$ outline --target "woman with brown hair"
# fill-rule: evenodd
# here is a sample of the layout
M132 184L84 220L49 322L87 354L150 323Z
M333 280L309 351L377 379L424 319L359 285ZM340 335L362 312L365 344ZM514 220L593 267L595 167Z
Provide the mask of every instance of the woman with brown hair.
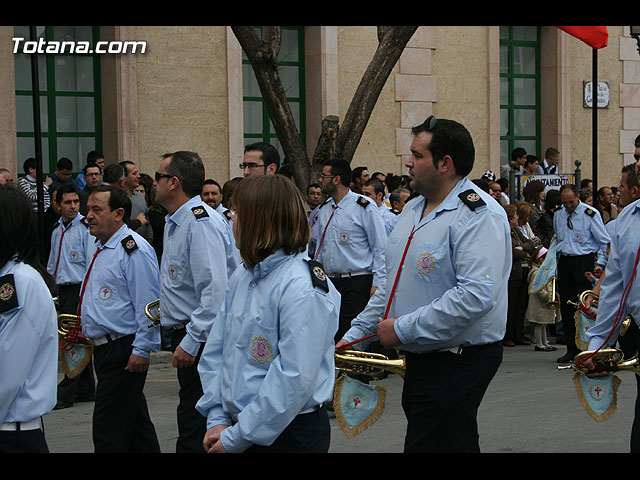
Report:
M524 336L524 320L526 311L529 265L527 261L530 255L535 249L534 243L523 236L519 229L519 214L517 205L509 204L504 207L508 218L511 230L512 254L512 268L508 283L508 303L507 326L503 344L507 346L513 346L517 344L531 344L529 340Z
M330 425L324 403L331 399L334 383L334 338L338 325L340 297L319 264L308 259L305 252L310 236L310 230L302 197L293 183L281 175L247 177L239 183L234 193L233 231L243 262L232 275L223 304L214 322L198 368L204 392L196 407L207 419L207 432L202 442L206 452L328 452L330 439Z

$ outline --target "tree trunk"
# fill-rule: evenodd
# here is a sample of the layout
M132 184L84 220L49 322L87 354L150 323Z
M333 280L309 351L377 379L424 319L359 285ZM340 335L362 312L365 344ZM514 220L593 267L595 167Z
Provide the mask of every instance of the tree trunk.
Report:
M264 102L284 153L282 163L286 163L292 167L297 186L304 193L308 185L316 181L324 161L331 157L336 156L351 162L381 91L406 45L418 27L398 26L378 26L378 47L370 64L365 72L347 112L340 128L337 116L329 116L322 120L322 131L312 159L310 160L294 121L278 72L277 54L280 48L281 32L280 27L263 27L262 39L259 39L253 26L231 26L233 31L253 68Z

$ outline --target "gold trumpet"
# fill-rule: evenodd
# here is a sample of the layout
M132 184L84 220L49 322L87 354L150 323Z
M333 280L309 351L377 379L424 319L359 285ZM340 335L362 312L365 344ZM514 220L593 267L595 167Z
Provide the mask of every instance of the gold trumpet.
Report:
M336 368L343 371L357 374L361 374L377 378L381 378L385 372L394 373L404 377L406 368L406 362L404 358L393 360L382 354L350 350L345 350L340 352L336 351L335 356L335 360Z
M586 300L589 295L595 298L592 302L592 307L597 308L598 304L599 294L591 290L586 290L579 295L579 300L580 301L576 302L569 300L566 302L578 308L581 308L587 310L586 304Z
M158 299L148 303L145 307L145 314L151 322L148 326L148 328L152 328L156 327L160 325L160 317L159 304L160 300ZM153 310L157 310L157 313L153 314Z
M82 335L79 317L75 314L70 314L62 313L58 315L58 332L60 337L71 342L71 344L75 344L77 342L88 345L92 343L90 340ZM70 335L73 330L74 334Z
M568 366L558 366L558 370L573 369L585 373L607 371L605 372L630 371L640 375L640 361L636 355L627 360L624 360L624 353L619 349L611 348L594 351L586 351L582 352L575 357ZM589 370L583 363L589 356L595 365L595 370Z
M556 283L555 276L552 280L552 296L551 300L548 304L549 309L557 310L560 306L556 293Z

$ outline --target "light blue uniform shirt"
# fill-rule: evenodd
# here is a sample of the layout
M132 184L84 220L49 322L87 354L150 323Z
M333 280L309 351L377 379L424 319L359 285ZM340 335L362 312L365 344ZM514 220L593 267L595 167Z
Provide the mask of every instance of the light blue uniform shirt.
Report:
M425 202L424 196L416 197L406 204L386 245L386 285L375 293L362 313L355 318L344 339L351 342L376 332L378 317L383 318L409 236L415 225L415 232L407 253L387 318L396 318L395 332L402 343L402 350L417 353L447 349L464 345L480 345L502 340L505 334L508 302L507 283L511 267L511 249L510 230L505 211L495 200L464 177L456 185L441 204L421 220ZM464 192L472 200L479 198L485 203L471 210L458 195ZM358 349L366 347L365 341L353 345Z
M63 224L61 217L51 235L51 247L47 267L48 273L53 275L57 285L75 284L82 283L86 269L86 252L88 244L95 242L95 238L89 232L88 226L81 221L84 217L79 213L69 224L66 228ZM63 232L62 245L60 242Z
M195 408L207 418L207 428L222 424L230 426L221 433L221 443L228 452L241 452L253 444L270 445L297 415L312 409L332 398L335 375L334 355L335 351L334 336L338 326L340 295L327 278L328 291L314 285L306 254L287 255L280 249L250 270L244 265L238 268L230 280L230 285L204 349L198 368L204 393Z
M398 219L398 215L394 214L388 206L383 203L379 208L381 214L383 219L387 236L389 236L396 224Z
M317 259L324 267L326 273L330 276L340 273L362 272L367 271L373 273L373 281L372 286L379 287L384 281L385 272L384 259L384 245L387 237L383 221L376 204L365 196L349 191L336 207L335 200L331 196L319 209L317 219L314 226L317 236L315 247L320 249ZM322 242L323 232L335 208L335 212L330 222ZM368 202L368 206L364 207L358 202Z
M213 320L223 300L228 283L229 269L236 267L235 247L229 236L229 229L222 217L209 206L201 200L200 196L195 196L179 208L171 215L167 215L165 224L160 279L160 317L163 327L174 327L186 323L187 334L181 342L182 350L195 357L201 345L205 342Z
M557 249L559 254L576 255L584 255L594 253L611 241L598 210L580 201L574 211L570 216L564 206L560 209L556 211L553 217L554 230L556 233L558 242ZM567 218L571 218L573 229L570 229L567 224Z
M11 260L0 268L0 278L11 273L14 277L14 285L10 287L7 281L0 282L0 299L4 302L10 301L17 295L18 306L0 313L0 424L10 422L26 422L37 418L50 412L55 407L57 395L58 344L57 315L51 294L40 274L30 266Z
M620 322L608 341L605 347L611 346L616 342L622 322L630 313L637 324L640 324L640 276L634 268L640 244L640 200L637 200L624 208L616 220L606 225L612 224L610 253L599 295L596 324L589 329L587 334L590 338L588 350L598 349L605 341L612 329L617 315L623 292L633 277L633 284L628 295L625 307L621 313Z
M608 262L608 244L603 246L599 249L597 253L597 257L595 263L600 265L604 267ZM605 229L610 238L614 237L613 236L613 224L617 217L612 219L605 225Z
M145 305L159 298L159 275L157 258L154 248L142 237L123 224L104 245L99 239L91 247L87 256L87 269L97 248L103 250L97 255L87 281L81 307L81 320L83 336L90 338L98 338L111 333L116 333L124 335L135 334L132 353L138 356L148 358L151 351L158 351L160 343L159 328L149 328L150 321L145 314ZM129 254L121 242L130 235L138 247Z

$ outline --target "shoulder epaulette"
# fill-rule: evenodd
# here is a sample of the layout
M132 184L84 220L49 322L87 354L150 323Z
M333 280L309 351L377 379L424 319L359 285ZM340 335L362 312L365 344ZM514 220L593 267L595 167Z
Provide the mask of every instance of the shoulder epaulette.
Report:
M592 217L594 217L595 213L596 213L595 211L588 208L586 208L585 211L586 214Z
M474 210L477 208L486 204L482 199L479 194L472 189L470 189L459 194L459 198L472 210Z
M329 196L319 207L320 208L321 208L328 203L329 203L332 198L332 197Z
M133 237L134 236L128 235L130 236L125 237L121 242L126 252L130 255L138 248L138 246Z
M89 228L90 227L86 219L86 217L84 217L79 221L87 228Z
M225 210L223 213L225 217L229 220L232 220L232 212L229 210Z
M203 206L196 206L191 209L196 219L200 219L205 218L209 216L206 210Z
M365 207L369 206L370 201L363 197L359 197L357 201L357 203L361 206L367 208Z
M329 288L327 278L321 263L313 260L308 260L307 262L310 270L312 282L314 286L322 289L327 292L329 292Z
M18 300L16 292L15 283L13 274L8 274L0 277L0 313L6 312L14 308L18 307Z

